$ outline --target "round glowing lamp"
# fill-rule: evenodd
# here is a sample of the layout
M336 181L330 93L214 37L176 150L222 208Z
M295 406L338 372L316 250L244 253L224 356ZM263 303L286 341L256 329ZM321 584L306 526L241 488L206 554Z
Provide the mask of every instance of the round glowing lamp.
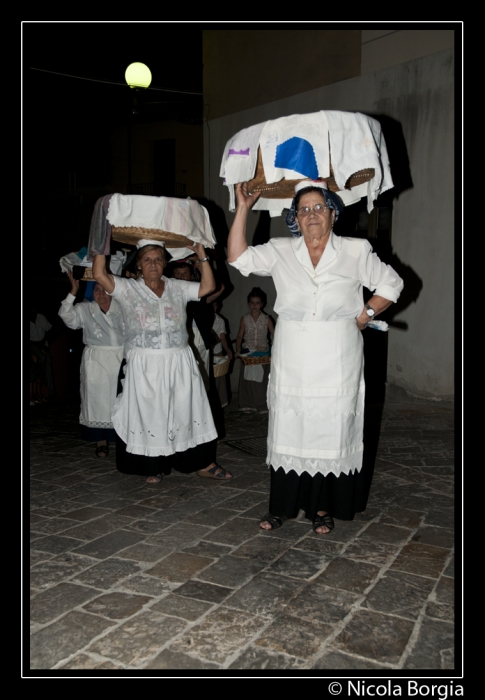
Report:
M144 64L136 61L128 66L125 72L125 79L130 88L146 88L151 84L152 76L150 69Z

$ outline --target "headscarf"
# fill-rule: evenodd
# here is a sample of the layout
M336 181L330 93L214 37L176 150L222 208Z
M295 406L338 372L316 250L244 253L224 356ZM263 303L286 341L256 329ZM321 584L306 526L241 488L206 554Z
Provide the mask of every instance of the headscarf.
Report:
M343 210L343 205L339 197L328 189L327 183L322 180L304 180L295 185L295 194L290 208L285 218L285 222L294 237L299 237L301 234L298 229L298 225L296 221L296 217L295 198L299 191L308 188L320 188L326 204L329 209L335 210L335 221L337 221L339 215Z

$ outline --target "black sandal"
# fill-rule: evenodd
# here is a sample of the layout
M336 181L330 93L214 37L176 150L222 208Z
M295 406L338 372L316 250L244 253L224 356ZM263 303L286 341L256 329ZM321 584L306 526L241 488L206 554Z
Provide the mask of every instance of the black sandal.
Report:
M315 533L320 535L329 534L335 527L333 518L330 514L326 513L325 515L316 515L313 521L313 530ZM316 533L317 528L321 527L324 526L328 528L329 532L324 533Z
M286 518L282 517L275 516L268 512L265 517L260 521L260 529L267 531L277 529L282 526ZM262 528L261 525L264 522L268 522L271 526L270 528Z
M104 445L96 447L95 452L96 456L99 457L107 457L109 453L109 446L107 445Z

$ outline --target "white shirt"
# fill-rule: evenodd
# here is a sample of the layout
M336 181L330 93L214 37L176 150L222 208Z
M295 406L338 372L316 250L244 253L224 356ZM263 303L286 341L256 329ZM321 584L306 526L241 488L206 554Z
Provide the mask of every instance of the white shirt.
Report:
M70 292L60 306L59 315L67 327L74 330L83 328L83 341L84 345L101 346L123 346L125 342L124 324L120 308L116 300L112 299L106 315L95 301L90 302L86 300L74 305L75 297Z
M372 250L370 243L364 239L338 237L332 232L318 265L314 268L303 236L298 238L276 238L263 245L248 248L232 265L247 277L251 273L261 276L272 276L278 293L274 308L280 319L296 321L333 321L348 320L359 316L363 308L362 286L393 302L397 301L403 286L403 281L391 267L383 263Z
M186 326L186 306L188 301L198 301L199 283L169 278L162 276L165 286L162 296L158 297L145 283L142 277L136 280L114 277L115 283L115 289L112 294L118 301L121 307L125 324L126 342L133 346L148 349L156 349L183 348L188 344L188 334Z

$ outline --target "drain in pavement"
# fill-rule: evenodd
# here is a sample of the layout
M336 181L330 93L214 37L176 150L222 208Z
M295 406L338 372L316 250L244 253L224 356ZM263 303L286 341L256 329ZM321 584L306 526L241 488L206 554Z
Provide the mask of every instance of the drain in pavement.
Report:
M263 436L259 437L254 437L222 441L227 445L258 457L266 458L267 452L267 436Z

